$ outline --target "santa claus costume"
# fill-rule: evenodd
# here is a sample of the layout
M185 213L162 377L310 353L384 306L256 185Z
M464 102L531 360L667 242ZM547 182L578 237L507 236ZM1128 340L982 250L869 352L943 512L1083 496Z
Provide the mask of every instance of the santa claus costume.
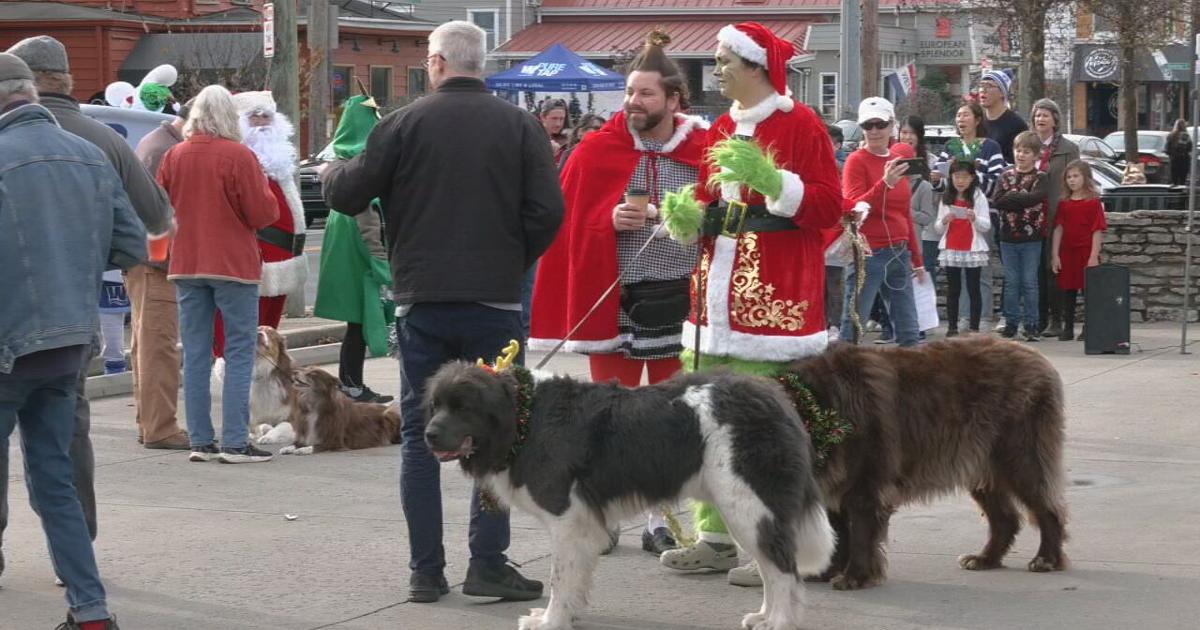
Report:
M749 22L723 27L717 36L722 47L740 58L742 80L754 79L745 62L761 65L774 92L753 106L744 107L737 102L709 130L697 197L706 208L700 241L701 257L693 282L694 302L700 304L684 325L685 369L696 359L701 367L724 366L737 371L768 375L777 374L792 360L822 352L828 344L824 311L825 239L822 231L835 227L844 211L836 160L825 126L810 108L792 99L786 88L787 61L796 54L794 45L757 23ZM723 170L709 160L718 144L732 137L751 140L772 157L782 182L778 197L766 196L736 182L708 185L713 172ZM718 511L709 504L697 503L695 519L700 544L662 554L663 565L682 570L702 568L730 569L737 565L737 552ZM729 575L732 583L750 585L757 579L757 569L751 568L748 575ZM698 348L692 347L698 333Z
M258 232L258 244L263 263L263 270L259 293L259 324L278 328L283 314L287 295L301 288L306 283L308 266L304 255L305 235L304 210L295 176L299 154L291 139L294 134L293 126L286 116L278 111L270 92L242 92L233 96L238 112L243 141L257 156L279 207L279 220ZM219 312L214 337L214 354L218 357L223 355L224 338ZM250 116L264 116L272 119L269 125L251 126Z
M687 311L688 280L697 261L697 246L677 243L666 237L656 218L650 218L642 228L617 231L613 223L614 207L623 202L628 191L647 191L651 208L660 204L664 195L696 182L708 124L697 118L674 113L673 134L659 142L636 130L628 114L619 112L599 130L588 134L571 156L560 176L567 210L558 237L540 261L534 293L530 348L549 350L561 343L576 325L582 324L564 345L564 350L589 354L593 381L616 379L628 386L640 385L644 367L652 384L678 372L682 321ZM657 30L631 65L633 71L655 72L666 78L679 75L679 69L661 50L670 38ZM657 296L656 307L674 298L682 308L676 316L668 307L649 317L629 314L636 297L650 292ZM591 309L620 274L622 290L613 292L589 315ZM669 108L653 114L670 116Z

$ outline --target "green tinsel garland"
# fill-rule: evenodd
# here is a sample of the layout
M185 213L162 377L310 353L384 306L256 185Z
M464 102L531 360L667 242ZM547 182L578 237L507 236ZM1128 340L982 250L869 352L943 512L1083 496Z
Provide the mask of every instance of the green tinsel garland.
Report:
M507 458L507 465L511 466L528 440L531 424L533 401L534 381L530 371L522 367L515 365L505 371L512 374L517 382L516 399L516 437ZM485 512L496 513L503 511L497 499L491 491L485 488L480 490L480 506Z
M755 141L731 137L717 143L710 151L708 161L714 169L709 182L741 184L765 196L777 199L782 194L783 180L772 154L763 150Z
M776 378L783 386L799 413L812 442L814 454L814 468L819 471L824 469L833 450L837 445L845 441L853 431L853 426L842 418L835 410L823 408L817 401L811 390L801 382L798 376L790 371L779 374Z

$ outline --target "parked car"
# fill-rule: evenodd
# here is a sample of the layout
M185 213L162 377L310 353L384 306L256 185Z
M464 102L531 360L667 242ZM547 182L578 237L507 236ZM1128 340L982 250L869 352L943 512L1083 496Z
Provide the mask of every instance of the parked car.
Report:
M1166 143L1169 132L1161 131L1137 130L1137 137L1139 160L1143 166L1147 182L1152 183L1168 183L1170 171L1169 167L1170 159L1166 152ZM1108 135L1104 140L1119 156L1123 157L1125 152L1124 131L1117 131Z
M1093 136L1070 134L1063 134L1064 138L1073 142L1079 147L1081 157L1090 157L1105 161L1111 164L1115 164L1123 159L1123 155L1120 154L1104 140L1098 137Z
M925 142L929 155L936 157L940 155L949 141L958 136L957 128L953 125L926 125L925 130Z
M300 194L304 210L306 227L311 227L316 219L324 220L328 217L329 211L323 197L321 182L315 169L324 161L314 157L300 163Z
M847 151L854 151L861 145L864 139L863 131L855 120L838 120L834 125L841 129L843 136L843 149Z
M1098 190L1102 195L1109 190L1120 186L1123 178L1123 172L1111 162L1103 159L1087 155L1082 155L1081 159L1091 167L1093 176L1092 179Z

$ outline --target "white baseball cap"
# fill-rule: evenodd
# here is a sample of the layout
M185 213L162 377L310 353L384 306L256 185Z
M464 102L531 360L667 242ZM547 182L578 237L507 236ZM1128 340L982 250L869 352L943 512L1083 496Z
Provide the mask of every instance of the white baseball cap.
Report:
M884 98L878 97L871 97L862 101L859 106L858 113L858 123L861 124L868 121L876 119L891 122L895 117L893 104Z

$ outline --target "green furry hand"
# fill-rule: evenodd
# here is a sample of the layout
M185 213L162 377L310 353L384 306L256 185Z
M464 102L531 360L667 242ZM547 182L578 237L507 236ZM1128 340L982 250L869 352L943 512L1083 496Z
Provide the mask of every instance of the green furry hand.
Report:
M672 238L677 241L687 244L696 241L699 237L703 221L703 211L695 196L695 185L689 185L676 192L669 192L665 195L660 210L665 227Z
M709 162L714 167L710 182L739 184L744 185L765 196L778 199L782 193L783 183L782 177L772 155L765 151L754 141L730 137L715 145L709 154Z

